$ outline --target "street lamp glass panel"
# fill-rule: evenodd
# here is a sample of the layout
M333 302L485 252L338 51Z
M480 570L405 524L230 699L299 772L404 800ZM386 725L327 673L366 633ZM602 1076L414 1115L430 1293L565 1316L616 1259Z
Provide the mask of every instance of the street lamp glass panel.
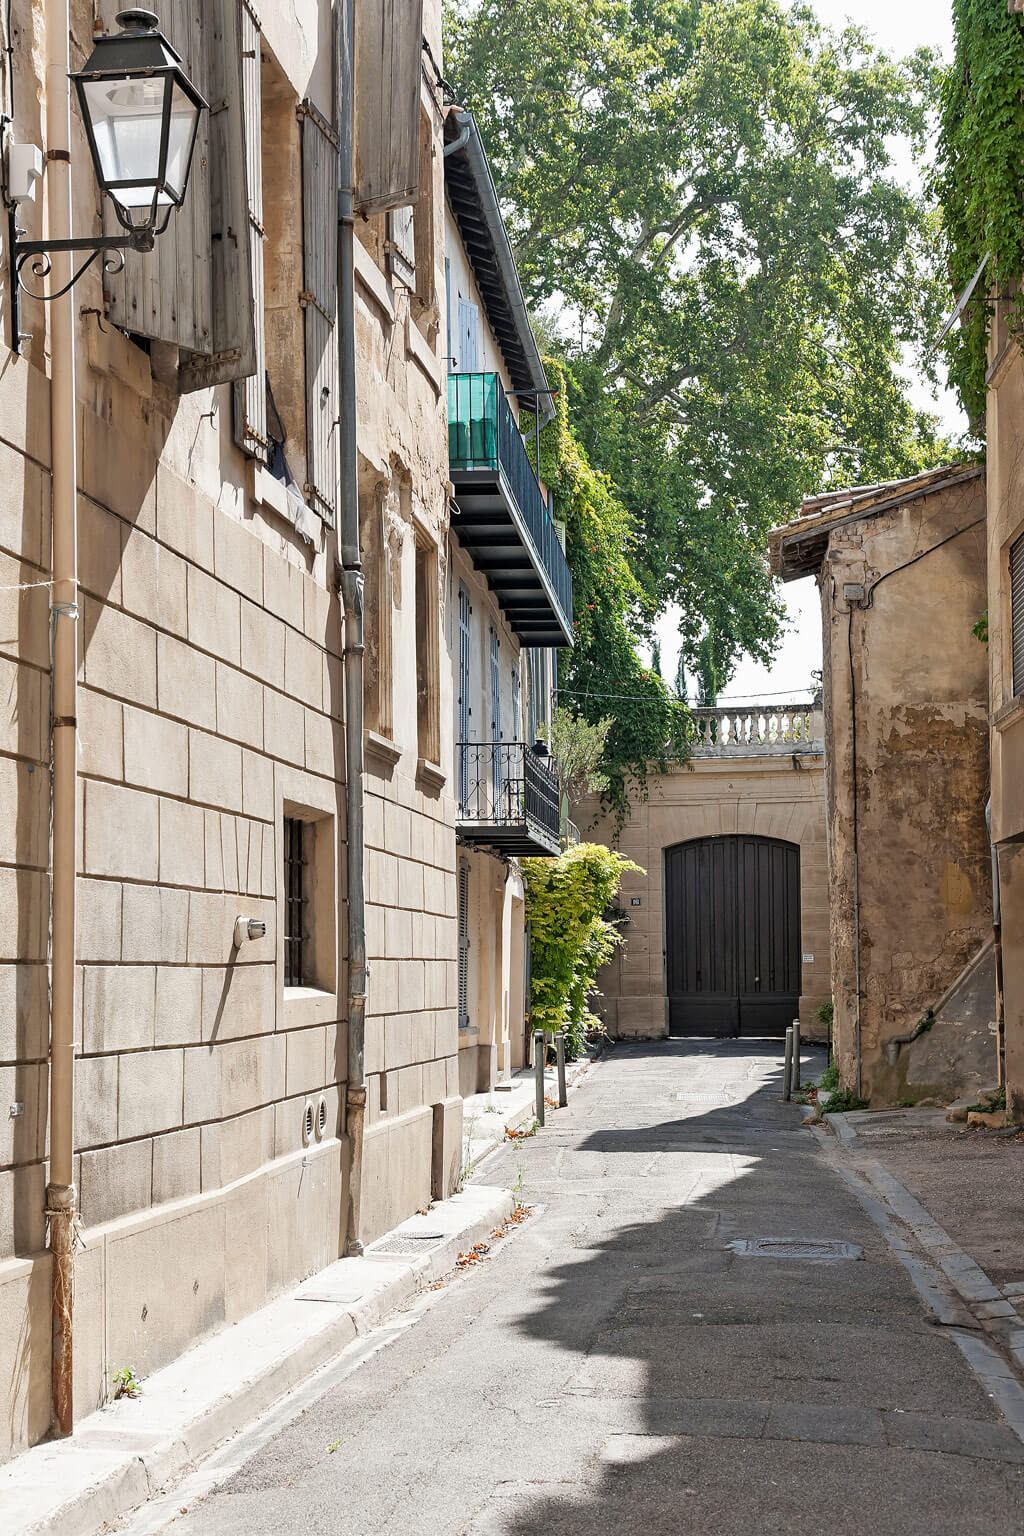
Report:
M102 184L126 207L151 206L161 180L161 147L166 84L164 79L110 80L82 81L86 108L92 123L98 168ZM172 199L161 189L157 198L158 204L165 205Z
M193 145L198 128L200 109L193 99L189 97L178 82L174 81L172 87L166 169L164 173L164 184L171 198L179 204L183 199L191 161Z

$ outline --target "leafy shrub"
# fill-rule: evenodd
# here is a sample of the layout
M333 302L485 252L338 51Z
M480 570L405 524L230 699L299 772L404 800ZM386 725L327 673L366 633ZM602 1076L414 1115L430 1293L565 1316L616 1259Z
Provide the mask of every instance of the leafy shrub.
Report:
M566 1031L566 1058L575 1060L582 1050L588 1033L601 1025L589 1008L598 969L612 957L617 946L624 941L617 925L607 921L603 915L613 900L624 871L644 871L617 852L597 844L581 843L554 858L532 858L522 860L526 889L526 912L530 926L532 963L530 1009L533 1028L543 1028L549 1038L560 1028Z
M834 1003L830 1000L819 1005L816 1011L815 1016L818 1023L824 1026L831 1028L834 1020Z
M849 1089L842 1089L831 1093L821 1106L821 1112L825 1114L846 1112L868 1108L868 1101L858 1097Z
M819 1082L819 1090L833 1094L839 1087L839 1073L838 1066L834 1060L830 1061Z

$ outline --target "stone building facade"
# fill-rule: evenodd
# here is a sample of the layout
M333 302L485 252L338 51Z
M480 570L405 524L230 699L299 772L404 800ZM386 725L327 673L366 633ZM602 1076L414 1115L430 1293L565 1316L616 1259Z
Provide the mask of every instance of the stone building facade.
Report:
M826 774L835 1048L843 1084L875 1105L926 1097L951 1098L996 1080L990 858L985 816L989 776L985 648L971 631L985 611L985 472L980 466L965 464L903 481L808 498L796 519L770 535L772 570L786 580L816 575L822 600Z
M334 160L337 151L331 7L323 0L252 7L214 0L162 18L195 80L222 91L192 190L156 252L117 277L90 271L76 288L79 578L79 799L75 1174L87 1246L76 1256L75 1403L79 1415L105 1401L113 1367L130 1363L140 1376L340 1255L348 1221L350 1148L345 1111L348 1006L343 605L339 579ZM457 844L461 821L452 654L458 651L458 586L472 591L478 626L477 685L495 632L504 718L512 730L514 676L530 709L521 645L531 631L457 531L447 414L446 129L440 74L440 5L427 0L419 87L419 178L415 203L357 214L355 260L359 508L365 572L365 873L369 975L366 1021L367 1106L359 1238L366 1243L458 1181L461 1158L461 1092L509 1070L522 1011L522 892L511 863ZM0 664L5 684L0 707L0 1070L6 1095L0 1158L0 1356L11 1364L0 1456L41 1437L50 1423L50 1262L44 1228L47 1147L48 728L51 426L46 308L25 299L23 356L15 356L5 307L0 405ZM45 52L45 8L13 0L17 136L46 145L45 90L27 63ZM479 1040L467 1049L457 886L465 859L476 859L472 907L481 924L471 975ZM77 116L72 156L77 231L100 229L99 197ZM73 0L71 40L76 67L115 7ZM235 944L238 918L266 923L266 934ZM227 314L239 320L241 342L211 333ZM503 342L507 383L520 363L515 338ZM41 209L24 204L21 221L38 237ZM230 193L244 218L219 228Z
M991 835L996 857L1001 964L1004 1071L1008 1109L1015 1122L1024 1122L1024 482L1020 471L1024 438L1024 357L1009 324L1012 301L999 298L992 303L993 318L989 333L987 415L987 537L989 704L991 767Z
M778 1034L798 1016L806 1038L827 1038L827 1030L816 1014L831 995L821 710L767 705L747 708L693 711L696 729L692 760L649 778L647 798L636 798L621 830L590 800L575 815L584 836L612 844L644 871L624 874L618 900L626 942L600 974L598 1011L616 1038L662 1038L674 1034ZM778 850L791 864L796 879L788 900L771 886L772 871L765 866L768 888L760 916L762 931L789 925L777 942L787 958L788 976L773 978L757 964L745 975L747 960L757 960L759 938L746 954L741 928L751 934L759 919L743 905L742 880L718 883L734 856L747 857L748 886L759 878L758 854ZM681 856L692 856L708 877L680 887L677 901L673 869ZM706 925L729 939L702 962L694 935ZM767 1019L758 1012L758 999L780 998Z

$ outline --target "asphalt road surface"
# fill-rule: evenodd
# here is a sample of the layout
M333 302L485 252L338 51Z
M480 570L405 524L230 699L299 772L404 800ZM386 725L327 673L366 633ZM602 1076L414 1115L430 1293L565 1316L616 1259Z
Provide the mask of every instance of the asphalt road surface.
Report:
M486 1184L517 1184L533 1215L487 1257L364 1342L307 1393L235 1440L171 1495L137 1514L127 1530L192 1536L587 1536L606 1531L661 1536L826 1532L876 1536L1024 1530L1024 1448L951 1336L929 1316L910 1278L837 1167L838 1151L825 1135L800 1127L800 1109L780 1103L781 1047L767 1041L675 1041L618 1047L589 1071L566 1110L550 1114L544 1131L489 1158L477 1177Z

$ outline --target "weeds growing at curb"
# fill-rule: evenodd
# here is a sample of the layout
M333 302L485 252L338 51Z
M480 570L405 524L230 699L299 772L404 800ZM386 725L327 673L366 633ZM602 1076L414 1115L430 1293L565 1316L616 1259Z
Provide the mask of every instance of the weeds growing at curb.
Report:
M141 1395L142 1388L132 1366L128 1366L112 1372L113 1397L117 1400L123 1397L135 1398Z

